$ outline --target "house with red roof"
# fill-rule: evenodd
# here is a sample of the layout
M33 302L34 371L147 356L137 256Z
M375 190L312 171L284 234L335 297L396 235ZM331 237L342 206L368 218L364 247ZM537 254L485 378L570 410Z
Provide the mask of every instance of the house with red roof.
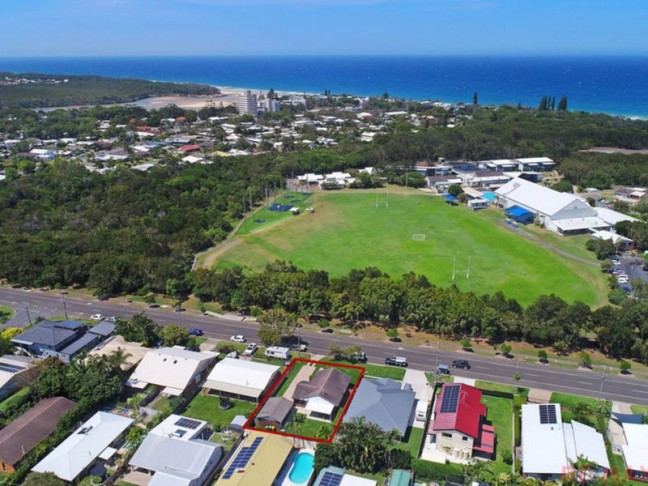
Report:
M192 144L188 144L190 145L185 145L179 148L180 151L185 153L194 152L199 150L202 148L198 145Z
M476 388L462 383L448 383L443 385L441 392L435 402L433 413L428 429L428 442L434 443L438 451L444 453L447 459L453 462L464 462L474 458L491 459L495 448L495 431L493 426L485 423L487 407L481 403L482 392Z

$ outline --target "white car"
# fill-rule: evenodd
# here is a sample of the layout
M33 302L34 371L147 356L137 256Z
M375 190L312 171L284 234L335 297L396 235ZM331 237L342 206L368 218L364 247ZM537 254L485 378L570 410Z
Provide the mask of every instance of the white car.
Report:
M93 320L100 321L104 319L104 316L101 314L94 314L90 316L90 319Z
M250 343L247 347L243 353L243 355L248 356L252 356L258 349L256 343Z
M246 340L245 336L241 335L235 335L230 338L230 341L240 343L245 343L246 341Z
M617 277L617 282L622 284L630 282L628 281L630 280L626 277L619 277L618 279Z

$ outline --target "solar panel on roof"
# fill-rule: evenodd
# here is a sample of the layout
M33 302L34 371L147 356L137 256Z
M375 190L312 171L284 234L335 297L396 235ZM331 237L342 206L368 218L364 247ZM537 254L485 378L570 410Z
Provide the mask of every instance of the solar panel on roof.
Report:
M444 389L441 406L440 413L452 413L456 412L459 398L460 386L446 386Z
M552 405L539 405L539 409L540 421L541 424L557 424L557 418L556 409L555 405L551 404Z
M262 437L257 437L250 446L241 448L234 460L233 460L223 476L223 479L229 479L234 473L238 469L246 467L246 466L256 450L261 443L263 439Z
M181 418L175 422L175 425L189 429L194 430L198 428L201 424L201 422L199 421L185 418Z
M343 475L335 472L331 472L327 471L324 474L320 483L320 486L339 486L342 480Z

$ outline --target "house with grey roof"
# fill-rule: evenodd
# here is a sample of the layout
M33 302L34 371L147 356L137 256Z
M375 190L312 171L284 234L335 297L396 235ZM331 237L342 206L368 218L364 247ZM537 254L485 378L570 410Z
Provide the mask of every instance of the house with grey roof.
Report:
M317 371L310 380L305 380L297 383L293 395L296 404L304 407L308 414L318 418L331 419L335 414L335 410L343 403L343 399L346 397L350 382L350 377L336 369L332 368Z
M405 436L415 404L415 392L409 387L403 389L401 383L388 378L376 379L365 378L361 382L350 404L344 417L344 422L348 422L356 418L364 417L365 421L376 425L386 432L397 430L401 438Z
M207 482L214 472L223 455L223 445L208 441L207 422L171 414L167 419L150 431L129 462L130 466L153 476L148 486L159 485L201 486Z
M102 341L114 331L114 324L107 322L102 322L94 326L89 327L83 322L70 320L56 321L45 320L28 329L11 340L13 343L24 352L31 356L46 358L47 357L57 357L67 364L77 354L92 347Z
M293 403L292 401L282 397L270 397L257 414L254 420L257 427L264 428L272 428L278 430L282 429L287 419L290 415L293 409Z

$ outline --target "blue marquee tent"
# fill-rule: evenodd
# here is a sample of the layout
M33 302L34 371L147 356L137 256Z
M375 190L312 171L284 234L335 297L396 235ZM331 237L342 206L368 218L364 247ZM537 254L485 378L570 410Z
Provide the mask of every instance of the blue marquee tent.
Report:
M525 209L518 206L513 206L506 210L506 214L517 222L519 223L526 224L532 223L535 218L533 213Z

